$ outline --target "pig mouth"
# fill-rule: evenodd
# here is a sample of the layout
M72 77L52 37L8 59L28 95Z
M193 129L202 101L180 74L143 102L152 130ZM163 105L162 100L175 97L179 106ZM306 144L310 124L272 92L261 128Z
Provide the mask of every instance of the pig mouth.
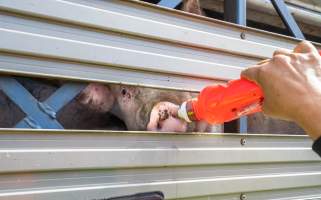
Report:
M179 107L179 106L170 102L158 102L152 109L152 110L150 114L150 119L147 126L147 130L150 131L171 132L185 132L187 129L187 123L177 118L177 111Z

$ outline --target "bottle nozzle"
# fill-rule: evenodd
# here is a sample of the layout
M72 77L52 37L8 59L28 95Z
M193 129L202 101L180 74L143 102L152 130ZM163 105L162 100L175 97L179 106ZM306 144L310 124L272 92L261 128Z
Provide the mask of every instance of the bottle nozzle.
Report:
M191 123L191 121L188 116L186 106L187 102L186 101L182 103L178 111L178 117L183 120L189 123Z
M178 111L178 117L181 119L185 120L186 122L191 123L193 121L197 121L193 108L193 102L192 104L193 99L191 100L190 100L183 102Z

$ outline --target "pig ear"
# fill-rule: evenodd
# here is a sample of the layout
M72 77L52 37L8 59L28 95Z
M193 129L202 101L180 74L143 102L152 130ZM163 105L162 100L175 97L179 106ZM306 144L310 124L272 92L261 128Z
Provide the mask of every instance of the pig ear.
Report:
M199 0L183 0L183 6L182 10L186 12L187 12L199 15L203 15Z
M80 103L86 106L91 109L95 110L99 112L108 112L112 107L114 103L115 99L110 89L107 85L105 85L98 83L90 83L78 96L77 98Z

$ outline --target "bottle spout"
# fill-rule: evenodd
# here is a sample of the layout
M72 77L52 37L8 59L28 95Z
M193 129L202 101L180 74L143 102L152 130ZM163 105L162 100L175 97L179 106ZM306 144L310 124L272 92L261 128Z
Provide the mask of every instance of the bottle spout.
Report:
M193 99L191 100L189 100L182 103L178 111L178 113L177 113L179 118L189 123L191 123L193 121L199 121L196 118L193 106Z
M186 106L187 102L186 101L182 103L178 110L178 114L177 112L179 118L189 123L191 123L191 121L188 116Z

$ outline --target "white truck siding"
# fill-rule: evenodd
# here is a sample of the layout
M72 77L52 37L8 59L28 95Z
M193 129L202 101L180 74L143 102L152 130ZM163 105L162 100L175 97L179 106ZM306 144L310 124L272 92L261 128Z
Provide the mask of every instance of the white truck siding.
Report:
M273 199L312 199L321 198L321 167L320 159L311 149L312 140L305 136L209 134L176 134L125 132L95 131L17 130L1 129L0 134L0 199L98 199L151 191L162 191L167 199ZM52 0L1 0L0 5L0 72L4 74L62 78L66 79L121 83L179 90L198 91L206 85L237 78L242 69L272 55L273 51L279 48L292 49L298 41L291 38L269 33L133 1L68 0L64 1ZM245 39L240 38L240 34L245 34Z

